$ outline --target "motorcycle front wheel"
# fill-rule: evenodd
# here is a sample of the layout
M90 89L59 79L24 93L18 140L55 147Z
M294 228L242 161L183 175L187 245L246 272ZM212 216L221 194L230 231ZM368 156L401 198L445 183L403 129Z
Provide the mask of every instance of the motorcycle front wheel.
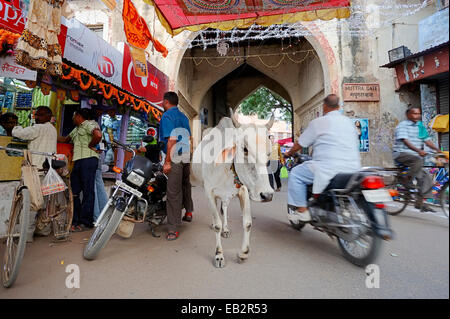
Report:
M88 260L92 260L96 258L102 248L105 246L117 229L124 214L118 210L114 206L107 204L109 206L106 211L101 220L100 220L84 250L83 257Z

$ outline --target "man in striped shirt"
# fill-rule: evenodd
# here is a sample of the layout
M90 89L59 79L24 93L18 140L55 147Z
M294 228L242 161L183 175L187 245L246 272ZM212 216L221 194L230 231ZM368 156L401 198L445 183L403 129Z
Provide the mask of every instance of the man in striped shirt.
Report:
M426 192L432 187L432 182L430 177L422 168L424 163L423 158L428 154L424 149L424 145L425 145L437 152L440 152L439 148L432 143L428 133L421 137L419 126L420 128L419 122L422 116L420 108L416 107L409 107L406 112L407 120L400 122L395 131L395 140L393 150L393 156L395 161L409 167L409 171L405 180L405 184L411 187L411 183L414 177L416 177L418 181L422 196L427 197ZM423 205L423 200L419 197L415 207L424 210L431 210L430 208Z

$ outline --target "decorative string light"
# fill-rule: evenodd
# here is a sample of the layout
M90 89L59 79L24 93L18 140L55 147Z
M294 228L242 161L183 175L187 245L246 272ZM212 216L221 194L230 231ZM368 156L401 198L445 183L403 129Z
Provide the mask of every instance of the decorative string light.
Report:
M183 57L183 59L192 60L195 66L199 66L201 64L205 61L211 66L218 68L222 67L229 60L234 60L235 62L239 62L242 60L253 58L258 58L263 65L268 68L278 68L286 57L292 62L296 64L300 64L304 62L311 54L314 59L320 60L316 54L315 54L314 50L300 50L302 51L286 52L280 53L258 54L246 55L238 56L240 55L230 56L204 57ZM261 58L270 56L275 56L280 57L279 61L273 65L268 64ZM293 59L290 55L294 55L297 53L306 53L302 59L298 60ZM213 59L221 59L223 60L220 64L215 64L209 61Z

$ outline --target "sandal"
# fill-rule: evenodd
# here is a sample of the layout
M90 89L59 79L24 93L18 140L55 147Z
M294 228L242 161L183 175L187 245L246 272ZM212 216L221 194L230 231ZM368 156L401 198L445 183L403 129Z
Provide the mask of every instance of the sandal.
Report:
M193 217L192 213L188 212L190 213L185 213L184 217L182 219L183 221L190 222L192 221Z
M83 228L79 225L72 225L70 229L70 232L82 232L83 230Z
M171 231L169 232L168 232L166 236L166 240L171 241L176 240L179 236L179 232L177 231Z

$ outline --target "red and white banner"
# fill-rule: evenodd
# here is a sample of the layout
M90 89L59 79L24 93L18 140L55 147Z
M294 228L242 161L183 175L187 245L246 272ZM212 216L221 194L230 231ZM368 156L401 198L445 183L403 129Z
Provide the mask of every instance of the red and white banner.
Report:
M122 70L123 56L120 52L97 35L77 20L72 19L67 22L67 34L63 58L68 60L80 66L107 81L120 87L122 86Z
M0 57L0 77L7 77L15 79L24 80L29 80L34 81L36 80L37 72L29 69L17 64L13 55L4 57Z
M135 75L135 73L132 59L129 46L125 43L124 47L122 79L122 88L155 104L161 106L164 93L168 91L169 83L168 77L154 66L147 61L148 77L139 77Z
M27 12L27 6L25 2L20 0L0 0L0 27L13 32L21 34L25 27Z

